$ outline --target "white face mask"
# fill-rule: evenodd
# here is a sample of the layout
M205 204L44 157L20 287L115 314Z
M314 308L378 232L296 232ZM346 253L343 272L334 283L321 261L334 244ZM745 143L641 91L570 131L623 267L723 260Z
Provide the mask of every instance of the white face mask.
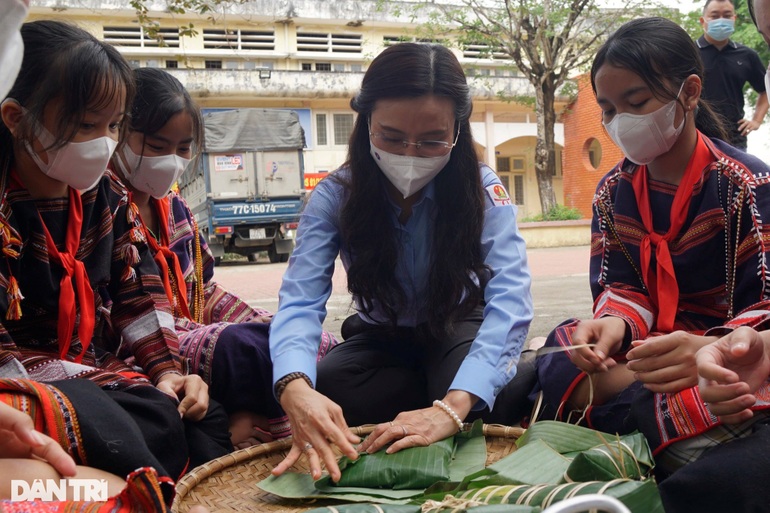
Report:
M637 115L626 113L617 114L609 123L604 123L605 128L612 139L630 161L640 165L646 165L659 156L669 151L678 138L683 129L687 113L678 127L673 127L676 111L677 100L675 99L652 113L641 115ZM684 85L679 90L678 97Z
M12 87L21 66L23 58L23 42L19 30L27 14L28 8L21 0L2 0L0 4L0 71L0 100L6 96Z
M59 148L50 148L56 142L54 137L43 125L38 124L37 137L45 149L48 163L44 163L28 142L26 146L27 151L43 173L50 177L66 184L75 189L83 191L90 189L97 184L105 172L110 159L118 142L106 136L83 142L69 142Z
M379 167L388 179L406 198L416 193L426 185L444 168L450 159L451 151L444 156L434 157L418 157L392 154L378 148L370 140L370 153Z
M149 194L156 199L161 199L168 194L172 186L185 170L190 161L174 154L152 157L138 155L126 144L122 150L122 159L118 157L117 161L126 178L135 189Z

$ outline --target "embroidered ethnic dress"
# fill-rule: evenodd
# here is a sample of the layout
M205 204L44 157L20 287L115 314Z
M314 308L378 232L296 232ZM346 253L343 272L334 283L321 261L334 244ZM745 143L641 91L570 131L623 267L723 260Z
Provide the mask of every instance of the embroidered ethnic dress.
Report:
M680 293L673 329L702 334L721 334L743 325L765 330L770 320L770 278L767 258L770 247L770 231L765 227L770 218L770 170L764 163L717 140L710 140L701 134L702 142L695 150L711 154L697 156L709 162L695 186L683 229L668 243ZM636 165L625 159L602 179L594 196L590 272L595 318L611 315L624 319L632 331L631 340L641 340L659 333L656 325L657 307L645 286L641 271L640 244L646 234L632 186ZM587 377L562 353L551 353L537 359L538 385L535 391L543 390L544 413L541 417L575 421L582 416L584 424L603 431L624 433L639 429L644 432L656 453L673 442L701 434L719 424L701 400L696 386L674 394L652 394L636 382L607 403L589 408L584 412L566 412L564 406L576 384ZM663 234L669 229L671 205L678 187L649 179L649 198L655 232ZM557 327L548 337L547 346L568 346L578 321L570 320ZM770 389L767 385L758 391L758 410L770 405ZM651 268L655 269L655 252L653 248ZM615 358L622 361L622 353Z
M177 479L189 468L231 451L226 416L220 405L211 404L204 420L194 422L180 418L175 401L153 386L165 373L181 371L177 337L170 305L138 220L129 208L128 193L109 171L94 188L77 197L35 201L9 172L4 172L0 189L0 234L3 243L0 258L0 378L21 378L54 384L62 411L77 412L80 421L54 436L77 462L124 476L138 468L152 466L161 477ZM61 290L75 280L62 280L63 264L52 259L46 229L59 252L64 253L70 218L81 218L80 239L73 257L83 263L93 294L96 330L85 348L78 329L84 316L80 282L75 283L77 301L69 340L59 341ZM106 337L100 338L102 325L109 323ZM71 209L72 198L79 207Z
M106 388L119 389L147 383L146 376L155 382L165 373L180 371L178 343L168 302L142 233L128 212L127 193L109 172L94 188L82 194L83 224L76 259L84 262L94 295L97 327L104 321L104 305L98 289L107 290L114 303L111 315L112 328L121 341L121 352L132 356L146 377L137 373L113 354L101 349L96 338L83 350L77 329L81 315L76 316L69 347L64 358L60 358L60 342L57 336L57 327L62 267L49 259L50 251L47 245L43 221L57 247L63 243L68 222L68 199L34 200L27 191L10 178L6 180L0 203L0 233L2 237L0 260L0 377L28 377L42 382L76 377L89 379Z
M83 512L135 512L140 511L167 512L174 495L174 483L169 477L159 476L155 469L146 466L152 458L143 447L140 440L131 440L135 443L117 444L105 440L100 450L111 455L112 460L124 460L122 466L125 470L127 485L122 492L103 503L68 502L22 502L0 501L0 510L7 512L48 512ZM83 422L88 422L80 413L95 414L105 414L109 412L78 412L70 397L52 385L21 379L0 379L0 401L28 415L33 421L36 431L46 434L69 452L77 463L86 464L88 460L84 448L88 443L89 429ZM83 380L72 380L67 383L74 383ZM117 471L118 466L109 470ZM84 400L91 403L90 397Z
M214 258L204 238L198 234L197 224L184 199L172 191L167 197L161 200L152 200L159 214L167 211L169 248L176 255L185 284L187 309L192 319L183 316L178 299L173 302L174 315L181 355L189 360L191 372L196 372L209 384L211 397L220 402L230 414L244 410L267 416L271 437L278 438L290 435L288 418L272 395L272 365L269 352L268 336L269 324L261 322L260 318L273 316L266 310L252 307L214 281ZM323 331L317 359L321 358L338 342L331 333ZM176 289L176 285L172 283L169 288Z

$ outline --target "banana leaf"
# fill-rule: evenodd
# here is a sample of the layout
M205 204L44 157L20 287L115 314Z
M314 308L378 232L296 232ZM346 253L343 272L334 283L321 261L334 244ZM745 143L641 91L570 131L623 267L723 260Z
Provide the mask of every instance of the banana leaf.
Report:
M587 428L563 422L551 421L539 421L532 424L516 442L518 449L535 440L541 440L545 442L560 454L576 453L603 444L606 440L616 439L616 435L601 432Z
M405 504L409 498L420 496L427 486L411 489L394 489L375 487L351 487L333 486L328 475L323 477L315 484L309 475L287 472L278 477L270 476L256 485L264 491L286 498L294 499L307 498L314 499L329 498L355 502L379 502L395 504ZM477 422L472 427L470 431L457 434L454 438L455 446L453 456L449 464L449 478L459 480L484 468L486 457L486 442L483 435L483 423ZM388 463L399 461L392 458L402 452L388 455L383 451L374 454ZM404 465L413 465L408 460Z
M446 492L427 494L418 500L422 502L432 500L449 504L459 504L465 501L469 503L500 504L518 504L542 508L546 508L570 496L600 493L614 497L623 502L633 513L664 513L657 487L653 481L614 480L607 482L566 483L557 485L528 485L480 486L479 482L469 483L469 489L452 494L454 500L448 500ZM477 508L468 508L471 512L476 513Z
M421 506L417 505L394 505L372 504L344 504L340 505L317 508L310 510L306 513L421 513Z
M412 506L396 505L367 504L344 504L313 509L306 513L420 513L424 509L419 505ZM478 506L466 509L464 508L459 509L443 510L449 513L463 513L467 512L478 513L541 513L542 509L537 507L512 505L507 504L505 505L492 505ZM437 512L439 510L427 510Z
M454 441L451 437L424 447L416 447L405 449L393 454L388 454L382 451L370 454L362 453L356 461L343 456L339 462L342 477L336 484L328 478L316 482L316 489L323 490L332 487L386 488L395 490L412 489L424 489L435 482L449 480L449 465L454 449Z
M604 444L584 451L575 456L566 471L565 476L567 481L607 481L618 478L643 479L649 475L653 464L652 456L648 444L641 433L636 433L629 435L625 435L615 440L609 440Z

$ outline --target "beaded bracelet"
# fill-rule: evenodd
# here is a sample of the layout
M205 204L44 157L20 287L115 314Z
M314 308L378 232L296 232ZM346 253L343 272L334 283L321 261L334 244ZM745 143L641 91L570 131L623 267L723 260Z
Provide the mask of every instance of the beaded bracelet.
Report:
M292 381L298 379L302 379L312 388L314 388L312 382L309 377L305 374L301 372L293 372L286 375L276 382L274 386L274 391L276 400L280 402L280 398L284 391L287 385Z
M449 415L452 419L457 425L460 431L463 427L463 422L453 409L441 400L434 400L432 405L441 408L447 415Z

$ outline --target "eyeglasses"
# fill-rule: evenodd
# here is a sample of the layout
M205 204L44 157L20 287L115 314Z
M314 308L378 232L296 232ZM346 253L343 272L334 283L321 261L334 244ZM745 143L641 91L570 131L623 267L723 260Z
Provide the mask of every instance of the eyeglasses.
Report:
M439 141L431 140L413 142L395 137L389 135L381 132L370 132L370 136L379 140L378 147L383 150L390 153L396 153L405 149L411 145L415 146L419 156L426 157L437 157L446 155L457 143L459 135L459 128L454 142Z

